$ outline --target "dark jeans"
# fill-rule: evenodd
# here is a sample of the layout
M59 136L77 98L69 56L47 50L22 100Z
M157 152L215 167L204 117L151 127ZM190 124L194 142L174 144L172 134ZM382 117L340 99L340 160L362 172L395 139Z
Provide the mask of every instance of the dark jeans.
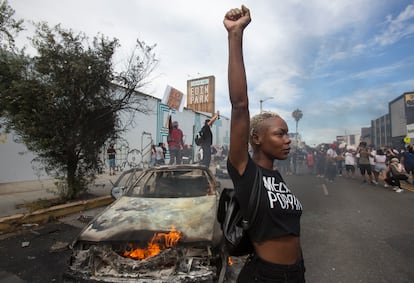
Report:
M294 264L290 265L286 265L274 264L263 260L256 255L254 255L246 261L246 263L240 272L239 277L238 275L237 283L249 283L254 282L261 283L259 282L267 283L265 282L274 283L305 283L305 276L304 278L305 269L303 259Z
M169 149L170 154L170 158L169 165L175 164L181 164L181 149L178 147L174 146L170 146Z
M359 164L360 172L363 177L366 173L369 177L372 174L371 169L371 165L369 164Z
M384 181L388 184L392 186L398 187L401 188L400 181L400 180L404 180L404 181L408 180L408 176L404 175L406 174L402 174L398 176L394 176L388 175Z
M343 160L337 160L337 166L338 172L341 176L342 175L343 167Z
M209 145L204 145L202 146L203 154L203 158L200 162L200 164L204 165L208 168L209 168L211 160L211 146Z
M165 164L165 160L163 159L158 159L160 160L156 160L155 164L156 162L156 165L164 165Z
M329 181L333 181L335 179L337 168L335 163L329 162L327 166L326 172L326 176L324 177L327 177Z

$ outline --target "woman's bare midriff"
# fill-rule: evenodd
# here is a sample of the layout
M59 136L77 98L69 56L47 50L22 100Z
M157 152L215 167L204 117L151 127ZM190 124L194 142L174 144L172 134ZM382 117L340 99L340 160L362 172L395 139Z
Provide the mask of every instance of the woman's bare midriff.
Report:
M258 243L254 243L256 254L261 258L266 261L277 264L293 264L297 262L301 257L301 253L300 238L296 236L285 236L269 240Z

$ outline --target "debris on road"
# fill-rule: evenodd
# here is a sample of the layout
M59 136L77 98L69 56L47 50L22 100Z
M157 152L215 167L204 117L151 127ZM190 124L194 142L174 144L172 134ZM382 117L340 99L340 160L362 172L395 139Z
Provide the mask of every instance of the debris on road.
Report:
M64 242L58 241L52 245L50 249L50 252L58 252L63 251L68 249L68 244L69 246L68 242Z

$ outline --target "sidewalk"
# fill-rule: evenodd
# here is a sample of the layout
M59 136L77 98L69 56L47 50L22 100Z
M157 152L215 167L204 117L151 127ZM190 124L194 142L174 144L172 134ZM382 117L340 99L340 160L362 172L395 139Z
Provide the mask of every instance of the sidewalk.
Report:
M57 189L54 183L55 179L47 179L43 180L39 180L18 182L6 183L0 183L0 217L4 217L22 213L28 213L27 209L23 208L17 208L17 206L35 201L41 199L52 199L57 197ZM120 174L114 176L110 176L106 173L98 175L95 181L94 184L90 185L88 192L98 197L111 195L110 193L112 186L111 181L114 183Z

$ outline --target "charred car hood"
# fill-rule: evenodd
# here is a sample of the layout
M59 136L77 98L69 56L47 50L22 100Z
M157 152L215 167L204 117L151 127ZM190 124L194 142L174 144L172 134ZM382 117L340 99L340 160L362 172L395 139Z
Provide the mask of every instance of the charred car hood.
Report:
M169 231L173 225L176 230L182 232L182 238L179 242L196 242L213 241L216 218L217 202L217 195L189 198L143 198L123 196L106 209L93 220L83 231L79 236L77 240L94 242L111 241L128 241L141 240L144 238L150 238L154 232L165 231Z

